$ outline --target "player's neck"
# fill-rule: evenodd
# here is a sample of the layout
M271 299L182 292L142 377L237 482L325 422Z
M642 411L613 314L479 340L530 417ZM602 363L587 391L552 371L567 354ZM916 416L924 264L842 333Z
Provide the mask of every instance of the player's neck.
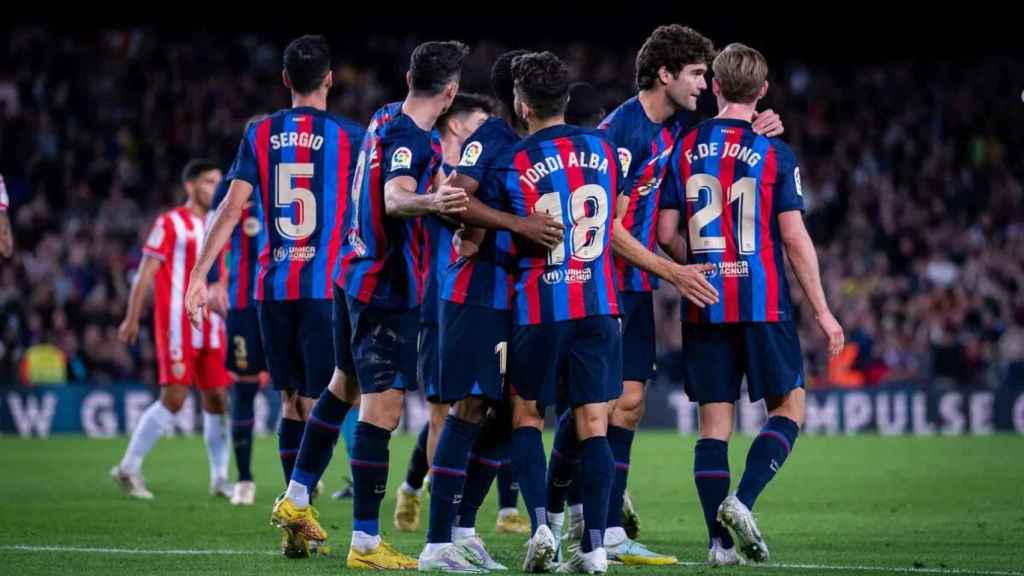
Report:
M676 108L668 96L665 90L649 90L641 90L638 94L638 99L648 119L657 124L660 124L665 122L676 113Z
M205 218L207 214L207 209L202 207L199 203L192 199L186 201L185 207L189 209L192 213L201 218Z
M404 101L401 109L403 113L412 118L418 127L425 131L429 131L433 129L437 119L444 112L444 104L440 99L432 97L427 98L417 97L409 94Z
M327 98L325 92L318 91L307 95L303 95L295 93L292 94L292 108L301 108L305 107L317 109L317 110L326 111L327 107Z
M443 161L450 166L456 166L459 164L461 157L461 147L456 138L449 133L442 139Z
M740 120L748 122L752 122L756 111L756 102L748 104L732 103L724 101L719 101L719 113L717 116L718 119L725 119Z
M560 115L547 118L541 119L528 118L528 129L530 134L533 134L547 128L560 125L564 125L565 123L564 115Z

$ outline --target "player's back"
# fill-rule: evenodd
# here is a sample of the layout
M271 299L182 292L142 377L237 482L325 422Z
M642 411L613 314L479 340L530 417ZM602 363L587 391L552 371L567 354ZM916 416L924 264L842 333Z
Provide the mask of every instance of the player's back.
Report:
M364 130L357 124L309 106L282 110L249 128L243 143L250 146L251 160L243 149L229 178L242 176L245 181L255 180L254 201L259 202L266 241L259 255L260 270L255 291L256 300L331 299L332 283L337 272L342 239L343 200L351 185L356 155Z
M614 202L620 186L621 174L614 146L599 132L566 125L558 125L538 131L509 150L492 175L498 181L490 188L503 190L506 206L514 213L523 217L535 211L545 212L561 220L565 227L562 243L548 251L532 245L517 244L518 274L515 313L517 323L522 325L561 321L599 315L617 315L619 308L612 261L611 230L614 217Z
M795 156L782 141L754 134L748 121L712 118L681 137L672 158L673 179L671 192L680 211L680 229L686 239L689 263L712 263L715 267L708 277L720 294L719 302L703 310L688 304L683 316L687 321L715 323L792 320L792 310L784 268L778 213L803 208Z
M350 296L363 302L390 308L413 308L422 301L424 286L423 250L425 242L422 218L399 218L387 216L385 208L384 189L388 179L400 176L409 176L416 179L416 192L422 194L428 191L441 162L440 147L436 133L420 129L410 117L402 113L402 102L396 102L384 106L375 113L360 147L355 179L348 202L350 207L346 216L346 240L343 249L342 277L339 281Z
M263 233L264 228L261 201L250 201L242 210L239 223L232 232L219 264L211 268L211 277L216 276L212 281L225 278L227 284L228 308L234 310L247 309L253 302L253 293L259 277L259 255L267 243L267 235ZM211 221L215 210L226 198L230 183L225 177L219 184L212 203L212 208L207 220L207 225Z

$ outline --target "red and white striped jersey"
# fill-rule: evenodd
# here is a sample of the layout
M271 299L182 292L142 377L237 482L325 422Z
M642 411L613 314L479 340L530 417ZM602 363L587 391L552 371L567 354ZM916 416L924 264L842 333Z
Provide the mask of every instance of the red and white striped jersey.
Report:
M0 211L6 211L9 206L9 199L8 195L2 175L0 175Z
M155 278L154 323L158 353L166 351L175 362L185 358L187 353L203 349L218 349L223 347L225 338L223 319L212 311L203 322L201 328L195 328L190 324L185 308L185 298L190 274L204 240L205 230L204 220L183 205L163 213L155 222L144 248L144 254L162 262Z

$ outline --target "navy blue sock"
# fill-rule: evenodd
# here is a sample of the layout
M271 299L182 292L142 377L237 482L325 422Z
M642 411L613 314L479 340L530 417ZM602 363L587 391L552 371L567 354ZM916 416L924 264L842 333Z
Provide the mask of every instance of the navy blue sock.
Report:
M379 521L380 506L386 491L388 472L390 431L360 421L356 424L351 465L354 492L353 507L353 529L374 536L380 534Z
M750 448L747 456L745 469L737 490L737 498L752 510L756 500L760 494L782 466L792 449L799 433L799 427L793 420L780 416L774 416L769 418Z
M547 480L547 510L553 513L563 513L567 493L572 485L578 483L577 479L580 460L580 445L575 428L575 423L570 411L566 411L559 419L554 439L549 465Z
M536 531L540 525L547 523L546 512L545 477L545 470L546 466L541 431L535 428L527 426L513 430L511 437L511 454L514 467L517 473L518 484L531 519L532 533Z
M326 388L321 394L308 418L299 452L293 472L292 479L306 486L308 493L312 494L316 486L331 460L343 420L352 406L336 396Z
M586 533L581 543L582 552L589 552L604 545L603 540L608 515L609 499L614 477L614 459L607 438L602 436L588 438L582 442L581 482L583 490L583 500L584 522Z
M305 422L283 418L280 421L278 432L279 448L279 453L285 479L285 485L286 487L291 478L300 446L305 426Z
M429 469L426 448L429 423L423 426L417 438L417 441L411 456L406 475L405 482L414 489L419 490L422 486L426 475Z
M427 543L447 543L452 541L452 529L459 505L463 498L463 492L467 479L467 470L470 453L480 433L480 426L449 415L446 419L437 447L431 471L432 477L429 522L427 536Z
M697 440L694 455L694 480L702 507L710 541L715 538L719 538L725 548L732 548L733 542L730 533L716 518L719 505L727 497L730 485L730 476L728 456L728 442L709 438Z
M517 476L510 458L507 457L508 451L506 450L502 458L501 467L497 473L498 498L499 508L503 509L508 508L517 508L519 493L519 489L516 477Z
M259 389L259 384L255 382L236 382L233 387L233 397L231 405L232 445L234 452L239 481L252 481L253 477L251 468L253 431L254 425L254 407L255 397Z
M622 527L622 511L625 489L626 491L630 460L631 448L634 437L634 431L628 429L610 425L607 432L607 439L611 449L614 460L615 475L608 507L609 516L607 522L607 527Z
M462 502L459 507L456 523L457 527L468 528L475 527L477 512L482 505L499 471L503 468L499 451L495 449L488 451L479 451L475 449L470 458ZM515 507L515 499L509 508Z

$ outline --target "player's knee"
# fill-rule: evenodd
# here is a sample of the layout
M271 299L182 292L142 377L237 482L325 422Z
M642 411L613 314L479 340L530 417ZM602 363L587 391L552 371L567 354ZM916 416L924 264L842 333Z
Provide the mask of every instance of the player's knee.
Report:
M215 390L207 390L202 393L203 408L204 412L215 414L222 414L226 412L227 406L227 399L225 390L221 389Z
M351 377L340 369L335 368L331 381L328 386L328 388L334 396L354 406L358 402L359 394L355 379Z
M644 415L645 409L645 397L643 388L633 389L627 387L622 395L617 402L612 417L612 424L624 428L635 430Z
M771 399L768 403L769 416L781 416L789 419L793 421L799 426L803 426L805 415L805 390L802 388L796 388L785 395L781 397Z
M574 411L574 419L578 437L582 440L597 436L603 436L607 434L608 420L607 413L601 404L588 404L576 408Z
M404 395L399 390L390 390L386 392L364 395L361 400L360 421L391 431L397 428L401 415Z
M512 419L512 425L513 429L528 427L532 427L542 430L544 423L543 419L538 410L535 402L526 401L519 398L515 398L513 406Z
M477 397L468 397L457 403L453 407L453 413L455 417L467 422L478 424L482 422L486 413L487 408L487 404L484 399Z
M167 386L161 390L160 402L173 414L178 413L182 408L187 397L188 392L186 388L181 386Z
M297 393L293 392L282 392L281 396L282 412L282 417L286 419L302 421L304 420L302 412L300 407Z

